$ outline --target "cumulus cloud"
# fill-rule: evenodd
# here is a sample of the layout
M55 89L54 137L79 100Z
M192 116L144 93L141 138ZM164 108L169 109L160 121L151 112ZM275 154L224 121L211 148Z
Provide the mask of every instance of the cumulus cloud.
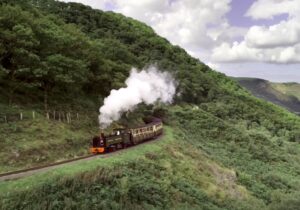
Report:
M246 14L246 16L252 17L254 19L271 19L275 16L283 14L288 14L291 16L293 16L298 14L300 9L300 1L298 0L256 0L249 9Z
M259 26L254 26L250 28L245 37L247 43L250 47L263 48L270 48L284 46L291 46L296 44L300 42L300 21L295 19L280 22L280 23L269 27Z
M220 65L216 63L209 62L205 64L210 67L212 69L216 70L220 68Z
M108 9L108 6L112 4L111 3L109 0L99 0L101 1L93 0L62 0L60 1L69 2L73 2L80 3L91 6L92 7L96 9L100 9L104 10Z
M285 64L294 63L300 63L300 12L300 1L292 0L258 0L251 6L246 15L254 19L264 19L271 18L277 15L288 13L288 19L268 27L264 26L252 26L247 32L242 41L233 43L225 42L213 49L212 58L215 62L261 62Z
M247 47L246 41L245 43L244 41L240 43L236 42L235 41L232 45L229 43L225 42L220 45L220 46L213 49L212 58L214 61L219 62L229 62L240 61L238 62L252 61L256 60L258 52L254 49Z
M268 27L262 26L254 26L250 28L245 37L245 39L249 47L262 48L266 48L285 47L294 46L300 42L300 0L258 0L251 6L246 15L254 19L265 19L272 18L277 15L284 14L288 14L288 19L274 25Z
M248 47L247 43L245 41L239 42L241 43L236 42L231 45L228 43L224 43L218 47L214 49L213 48L212 59L217 62L255 62L260 61L258 62L276 63L281 64L296 63L300 63L300 44L296 45L292 47L281 47L265 49L255 48Z
M231 0L216 1L206 0L187 0L183 1L177 0L145 0L141 1L131 0L127 1L119 0L114 0L117 9L113 10L142 21L152 26L157 33L171 41L174 44L179 45L190 51L194 51L200 48L204 50L208 48L211 49L214 45L217 38L220 37L220 33L214 40L208 33L209 29L223 31L224 25L227 21L224 16L230 9L230 4ZM227 23L227 28L229 27Z

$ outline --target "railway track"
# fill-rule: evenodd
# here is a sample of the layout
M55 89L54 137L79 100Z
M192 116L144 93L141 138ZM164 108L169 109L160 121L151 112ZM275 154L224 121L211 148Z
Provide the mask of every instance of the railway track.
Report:
M99 155L87 155L85 156L84 156L67 160L57 162L41 166L34 167L15 171L8 172L0 174L0 181L3 181L16 179L31 175L39 172L46 171L65 165L69 163L74 163L80 160L89 159L101 156Z
M42 166L40 166L24 169L14 171L3 173L0 174L0 181L5 181L17 179L35 174L41 172L49 171L56 168L61 167L65 165L75 163L79 161L85 160L89 160L97 158L106 158L119 153L126 150L146 144L154 142L158 140L163 136L161 135L155 139L146 141L142 143L125 148L117 150L113 152L103 154L95 155L88 155L75 158L67 160L65 160L53 163Z

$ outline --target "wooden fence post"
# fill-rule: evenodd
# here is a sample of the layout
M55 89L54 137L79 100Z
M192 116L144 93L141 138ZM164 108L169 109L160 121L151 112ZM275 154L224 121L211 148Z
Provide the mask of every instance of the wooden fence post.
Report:
M76 117L77 115L77 120L79 120L79 114L77 112Z
M21 111L20 115L20 119L22 122L23 118L23 113Z
M68 117L68 122L70 125L71 121L71 117L69 112L67 113Z
M46 114L46 117L49 121L50 117L48 111Z
M35 111L32 111L32 118L35 119Z

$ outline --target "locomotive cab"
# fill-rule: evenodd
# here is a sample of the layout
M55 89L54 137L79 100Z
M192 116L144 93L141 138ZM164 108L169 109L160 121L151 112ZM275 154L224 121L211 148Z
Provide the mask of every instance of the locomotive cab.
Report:
M105 138L103 134L99 135L101 136L95 136L92 141L92 146L91 144L90 152L94 154L100 153L104 153L105 151Z

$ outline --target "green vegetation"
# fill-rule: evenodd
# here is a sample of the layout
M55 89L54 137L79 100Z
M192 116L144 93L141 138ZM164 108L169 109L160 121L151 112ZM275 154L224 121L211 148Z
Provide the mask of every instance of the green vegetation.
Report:
M86 164L78 164L76 168L68 166L60 170L55 170L48 177L41 174L11 183L2 183L1 190L5 195L2 199L2 207L7 208L82 208L86 209L93 208L104 208L117 209L122 207L127 209L138 208L187 208L201 206L208 209L219 209L236 205L242 201L249 204L242 206L250 206L250 202L255 201L257 207L263 207L263 203L252 197L246 189L237 183L235 172L224 168L208 158L205 154L191 146L178 145L174 141L180 137L171 135L172 130L166 128L166 136L156 144L144 145L140 149L134 148L130 153L126 152L107 159L99 159L91 161ZM64 198L58 199L63 189ZM82 174L87 169L93 171ZM28 186L28 189L20 188L22 186ZM28 190L35 193L28 194Z
M67 4L50 0L46 1L25 1L8 1L12 6L3 3L1 13L0 35L1 39L0 51L1 73L1 87L7 91L3 91L3 102L19 104L23 100L17 100L16 95L22 94L37 103L44 102L44 108L55 107L63 101L63 94L67 106L71 104L80 108L85 105L84 101L92 101L87 108L95 109L101 103L104 96L108 95L111 89L122 87L132 66L141 68L147 65L156 64L163 70L171 71L179 82L178 91L182 94L175 100L196 103L215 99L226 93L229 88L240 89L237 85L222 75L211 70L199 61L189 56L184 50L177 46L173 46L166 40L156 35L151 28L137 21L110 12L104 13L79 4ZM83 101L77 101L81 95L85 96ZM18 33L16 26L24 28ZM11 42L14 40L21 40L18 42ZM25 53L21 56L17 53ZM20 57L25 60L18 60Z
M273 83L262 79L250 78L232 78L238 81L240 85L244 87L250 91L256 96L258 97L266 100L283 107L291 111L299 114L300 112L300 84L294 83Z
M278 202L278 200L274 200L274 196L287 194L287 198L286 202L299 194L300 184L299 182L300 178L298 172L300 168L299 159L300 148L298 143L286 141L289 137L287 136L280 136L273 135L271 130L268 130L262 126L249 125L246 121L232 124L215 117L200 109L193 110L189 108L182 108L178 107L174 112L175 118L178 118L178 126L183 130L183 134L182 138L186 140L196 147L207 153L214 160L222 164L228 168L234 168L237 175L238 183L246 187L253 195L271 206ZM295 208L299 204L299 200L295 203L290 203Z
M90 119L83 119L79 121L75 121L71 124L64 123L46 119L42 116L37 116L37 119L33 120L26 120L15 122L1 124L0 129L1 137L0 146L2 150L0 154L0 173L20 169L29 168L29 167L42 165L60 160L67 159L88 154L88 149L91 139L97 132L97 122L90 123Z
M299 101L300 99L300 84L296 83L272 83L272 87L277 90L283 93L284 94L298 98Z
M49 179L49 183L55 182L55 179L60 179L64 176L71 176L76 175L89 170L94 170L100 167L111 167L113 163L120 163L124 161L133 161L143 155L149 152L159 152L163 146L174 141L174 139L171 128L165 127L165 133L163 137L154 143L139 145L135 147L131 148L131 152L121 151L117 154L115 154L110 158L102 158L100 157L93 160L87 161L82 160L79 163L66 165L61 168L54 169L50 172L36 174L36 175L17 180L16 181L2 182L0 184L0 195L8 195L12 192L22 192L25 188L21 187L25 185L27 190L33 190L34 188L43 186L44 182Z
M115 13L95 10L80 4L59 2L52 0L0 0L0 114L10 114L20 112L29 113L34 109L38 114L36 120L28 120L0 124L1 171L41 164L78 155L85 154L91 136L97 132L96 111L112 88L121 88L132 67L142 68L155 63L161 70L171 72L178 82L177 95L172 106L155 105L154 107L141 105L138 110L122 118L120 123L138 124L145 115L152 115L161 117L166 125L166 136L157 144L142 145L107 159L98 159L67 166L49 173L44 173L19 180L0 183L1 209L102 209L149 209L153 208L164 209L295 209L299 208L300 178L300 118L293 114L275 105L256 98L239 86L237 82L212 70L177 46L172 46L167 40L157 36L151 28L139 22ZM80 113L89 112L88 118L68 124L61 122L46 120L44 112L50 110L75 111Z
M269 137L270 133L266 131L257 133L257 129L247 129L245 125L232 125L200 109L196 109L189 106L185 107L176 106L170 110L167 121L173 128L166 127L164 137L155 144L142 145L138 147L107 159L98 159L58 169L46 174L40 174L20 180L2 183L0 187L2 194L2 207L7 208L39 208L76 208L141 209L156 208L160 209L177 208L188 209L192 208L215 209L281 209L282 205L290 209L296 209L300 201L296 199L299 194L299 176L297 172L300 168L299 159L299 144L283 140L282 144L278 141Z

